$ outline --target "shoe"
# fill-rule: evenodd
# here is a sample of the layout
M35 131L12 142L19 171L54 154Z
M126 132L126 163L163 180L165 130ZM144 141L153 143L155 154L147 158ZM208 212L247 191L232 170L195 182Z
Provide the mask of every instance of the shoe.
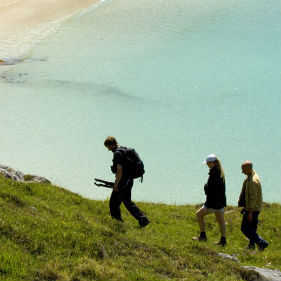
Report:
M264 249L268 247L269 243L268 245L268 242L264 241L263 243L259 244L258 245L259 251L263 251Z
M147 226L150 222L150 220L146 219L144 220L139 221L140 228L143 228Z
M224 246L227 244L226 241L226 239L225 238L221 238L219 242L214 242L215 245L219 245Z
M192 237L193 240L196 240L200 242L206 242L207 241L207 237L205 236L206 237L202 236L198 236L200 237Z
M254 250L255 248L255 244L251 243L250 242L246 248L247 249L249 249Z

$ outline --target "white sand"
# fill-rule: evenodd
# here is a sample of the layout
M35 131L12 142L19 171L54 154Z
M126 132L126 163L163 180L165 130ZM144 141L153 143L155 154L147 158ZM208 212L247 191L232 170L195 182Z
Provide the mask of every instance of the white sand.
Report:
M39 41L51 32L65 20L80 11L100 2L100 0L0 0L0 74L8 67L3 65L3 61L12 61L28 55L28 51Z

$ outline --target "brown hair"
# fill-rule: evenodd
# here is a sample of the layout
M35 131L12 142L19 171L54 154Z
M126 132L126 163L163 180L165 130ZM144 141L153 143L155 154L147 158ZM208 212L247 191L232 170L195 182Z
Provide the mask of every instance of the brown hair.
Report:
M109 136L105 139L104 144L106 147L113 145L118 145L118 143L115 137L111 136Z

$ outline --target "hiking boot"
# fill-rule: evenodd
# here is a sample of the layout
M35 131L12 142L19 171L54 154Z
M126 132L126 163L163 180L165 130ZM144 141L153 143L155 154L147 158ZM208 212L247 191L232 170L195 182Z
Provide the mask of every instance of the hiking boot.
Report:
M193 240L196 240L200 242L206 242L207 241L207 237L205 236L200 236L198 237L192 237Z
M218 242L214 242L215 245L219 245L224 246L228 243L226 243L226 238L225 237L221 237L220 241Z
M245 248L247 249L251 250L249 249L254 250L255 248L255 244L253 243L249 243L247 247Z
M142 220L139 221L140 228L143 228L147 226L150 222L150 220L146 219Z
M268 242L264 241L263 243L258 244L259 251L263 251L264 249L268 247L269 243L268 245Z

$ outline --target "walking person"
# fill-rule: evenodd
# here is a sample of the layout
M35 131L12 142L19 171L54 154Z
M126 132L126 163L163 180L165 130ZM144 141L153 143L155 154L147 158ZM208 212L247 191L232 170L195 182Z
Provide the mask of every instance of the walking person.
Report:
M249 239L249 243L246 249L255 249L255 244L257 244L260 250L264 250L268 246L268 242L258 235L257 233L258 217L262 207L262 189L259 177L254 169L251 161L246 161L241 165L242 173L246 175L246 178L243 183L238 203L238 207L243 207L242 213L244 214L242 219L241 230L245 236Z
M113 161L112 172L116 174L116 177L114 185L109 204L111 216L116 220L123 221L121 214L120 207L123 201L125 206L133 217L137 219L139 223L140 227L146 227L150 222L146 216L142 213L135 203L131 202L131 192L133 185L134 180L130 175L130 168L126 162L126 154L128 150L133 150L119 145L115 137L110 136L105 139L104 144L108 150L113 152Z
M204 217L209 214L214 213L220 228L221 237L219 241L214 244L225 246L226 244L226 229L224 215L224 207L226 206L225 183L225 176L220 162L218 158L213 154L209 154L204 162L209 168L209 177L207 182L204 187L204 189L206 196L206 201L202 207L197 211L196 216L197 220L200 230L200 237L193 237L194 240L203 241L207 241L207 235L206 237Z

